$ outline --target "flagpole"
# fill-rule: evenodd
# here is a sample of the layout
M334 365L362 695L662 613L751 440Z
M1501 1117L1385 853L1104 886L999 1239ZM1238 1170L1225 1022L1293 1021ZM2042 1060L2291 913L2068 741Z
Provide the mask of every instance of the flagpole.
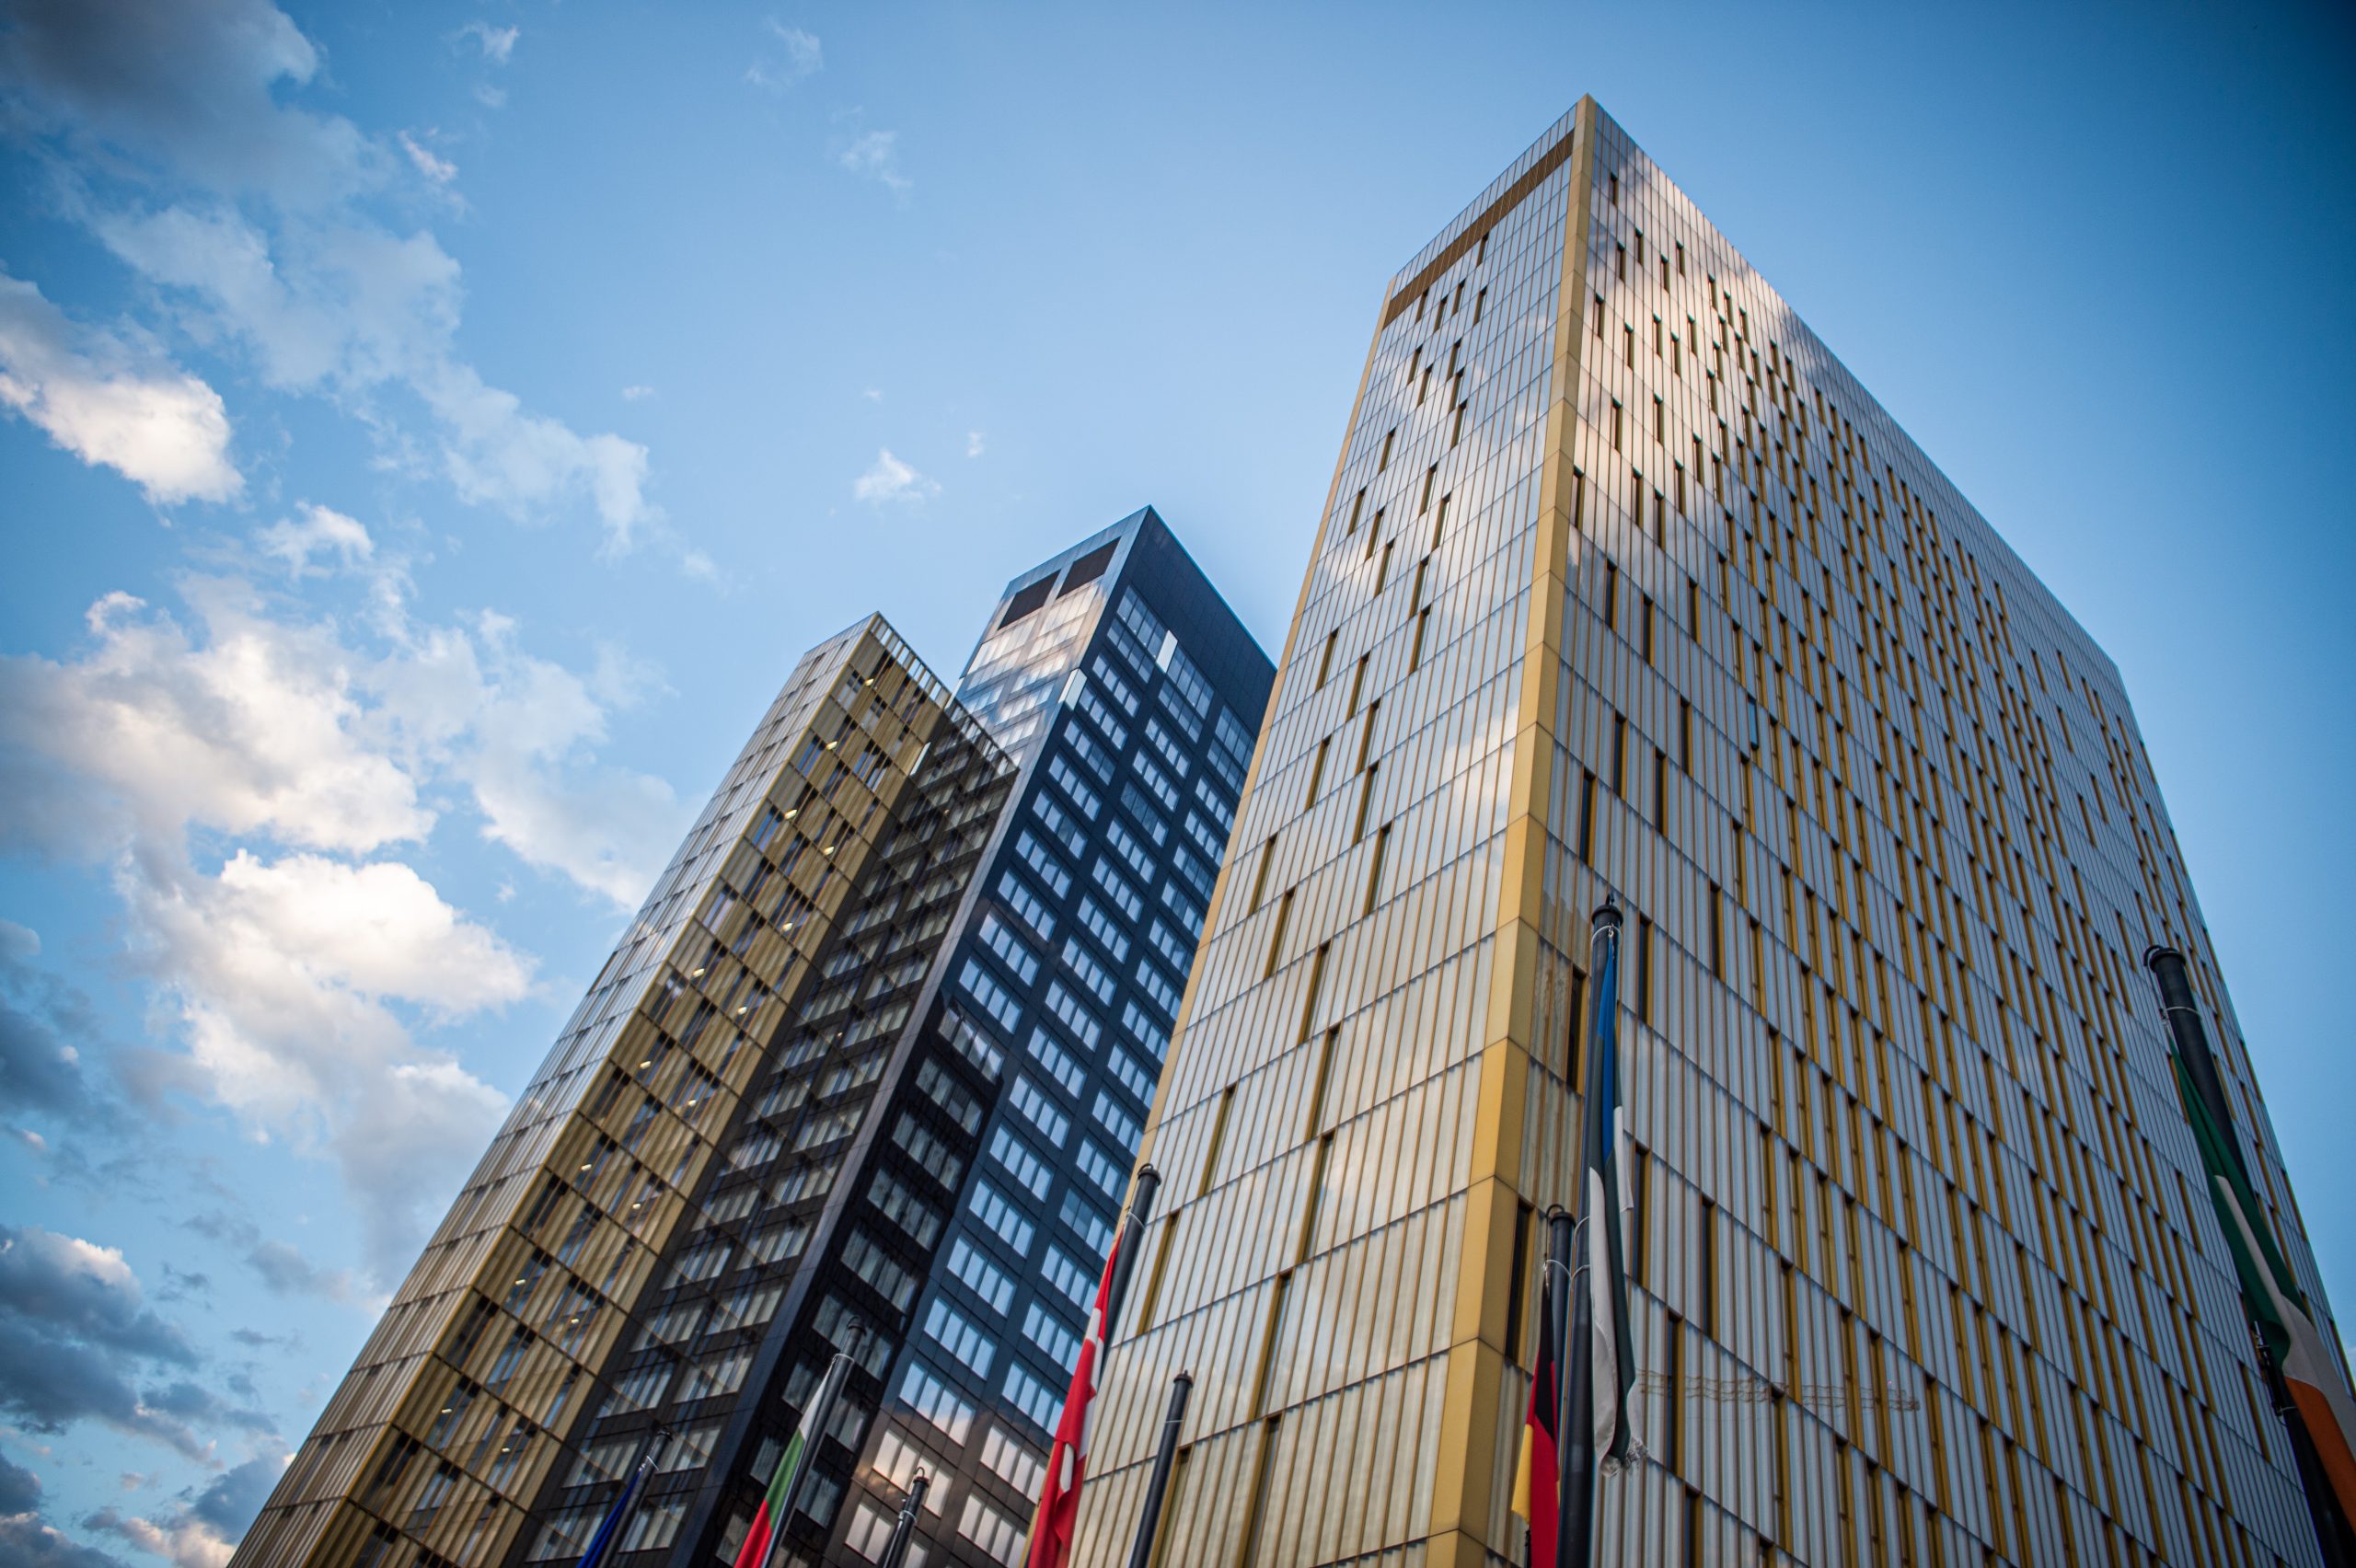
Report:
M1173 1379L1165 1421L1149 1483L1149 1488L1128 1562L1129 1568L1150 1568L1163 1505L1193 1380L1189 1372L1182 1370Z
M1569 1481L1575 1450L1584 1447L1588 1464L1592 1465L1592 1422L1572 1422L1571 1413L1591 1403L1591 1357L1573 1355L1572 1323L1582 1319L1574 1302L1581 1298L1576 1285L1576 1223L1570 1211L1558 1205L1548 1209L1549 1241L1547 1268L1555 1285L1542 1332L1552 1337L1555 1348L1557 1474L1550 1479L1557 1488L1553 1562L1546 1564L1532 1561L1530 1568L1559 1568L1576 1560L1567 1555L1570 1523L1564 1515L1571 1492ZM1579 1526L1585 1528L1585 1509L1581 1508Z
M2175 948L2154 943L2144 952L2144 964L2153 974L2184 1073L2221 1135L2220 1140L2245 1184L2255 1188L2212 1052L2184 955ZM2273 1405L2288 1435L2325 1568L2350 1568L2356 1563L2356 1532L2338 1506L2338 1499L2304 1419L2270 1349L2253 1323L2249 1336Z
M1590 1264L1583 1286L1575 1262L1569 1284L1569 1325L1565 1339L1565 1429L1561 1433L1563 1470L1556 1568L1586 1568L1592 1562L1596 1470L1592 1295L1599 1286ZM1613 1136L1600 1109L1610 1101L1603 1079L1606 1057L1604 1029L1616 1027L1617 950L1623 914L1610 896L1592 917L1590 972L1596 975L1596 1023L1590 1030L1581 1101L1582 1134L1578 1181L1579 1223L1588 1227L1588 1251L1592 1255L1604 1242L1597 1227L1619 1225L1618 1214L1589 1212L1588 1170L1617 1159L1616 1147L1597 1148L1597 1140Z
M917 1517L930 1485L930 1477L921 1470L915 1473L892 1533L879 1564L879 1568L902 1568L908 1552Z
M1103 1326L1103 1342L1108 1348L1115 1339L1119 1317L1134 1269L1138 1247L1125 1243L1132 1242L1149 1220L1161 1178L1158 1170L1150 1162L1140 1167L1136 1177L1123 1242L1114 1259Z
M590 1542L576 1568L600 1568L615 1543L621 1539L633 1514L641 1488L672 1434L667 1426L657 1424L641 1445L639 1458L627 1474L623 1489Z
M865 1326L855 1318L849 1321L849 1345L837 1351L803 1419L811 1435L786 1484L771 1528L771 1536L762 1558L761 1568L769 1568L787 1532L800 1493L814 1467L817 1451L831 1420L857 1350L866 1337Z
M1054 1536L1056 1515L1074 1512L1084 1476L1082 1469L1088 1412L1104 1377L1103 1360L1113 1340L1134 1267L1141 1231L1150 1216L1161 1176L1149 1162L1138 1169L1127 1213L1116 1231L1100 1279L1098 1297L1050 1446L1041 1495L1034 1510L1021 1561L1029 1568L1061 1568L1070 1541Z

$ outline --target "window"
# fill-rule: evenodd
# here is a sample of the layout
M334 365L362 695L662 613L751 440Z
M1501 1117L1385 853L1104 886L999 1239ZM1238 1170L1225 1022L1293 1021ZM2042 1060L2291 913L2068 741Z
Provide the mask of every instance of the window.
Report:
M1163 974L1148 961L1140 960L1136 974L1140 984L1153 1001L1173 1019L1178 1011L1181 992Z
M1030 1052L1068 1092L1077 1097L1083 1078L1082 1069L1043 1027L1033 1029L1029 1043Z
M1099 815L1101 808L1099 798L1060 753L1051 756L1049 763L1050 777L1070 796L1085 815L1092 819Z
M1084 1312L1091 1308L1096 1281L1089 1272L1065 1254L1059 1247L1051 1244L1046 1251L1042 1273L1045 1279Z
M1045 1472L1044 1462L999 1427L993 1426L985 1438L982 1449L982 1462L1024 1495L1036 1495Z
M1014 999L979 963L969 958L961 971L960 983L988 1015L1011 1033L1019 1028L1021 1009Z
M1057 1365L1068 1372L1076 1363L1080 1343L1080 1337L1041 1302L1034 1301L1027 1308L1022 1332Z
M1040 818L1061 845L1075 857L1086 852L1087 840L1083 830L1048 797L1043 794L1034 797L1034 814Z
M1024 1368L1018 1364L1010 1366L1003 1389L1011 1401L1044 1432L1052 1434L1061 1401Z
M1149 791L1166 809L1173 810L1179 805L1181 797L1175 786L1147 755L1141 752L1132 756L1132 768L1144 782ZM1385 559L1387 563L1389 546L1385 544Z
M860 1556L872 1562L880 1560L895 1526L895 1520L888 1518L872 1505L862 1502L858 1506L847 1531L846 1544Z
M953 1242L950 1261L950 1273L1000 1315L1004 1314L1011 1304L1013 1289L1011 1280L981 1252L961 1237Z
M1134 717L1137 710L1137 698L1127 683L1099 654L1091 656L1090 669L1107 695L1130 717Z
M1114 999L1114 981L1075 939L1068 939L1061 956L1063 962L1084 986L1097 997L1100 1001L1109 1005Z
M1069 1126L1068 1120L1027 1077L1017 1074L1010 1096L1016 1107L1056 1147L1063 1147Z
M1165 842L1168 831L1166 824L1140 790L1131 784L1125 782L1122 790L1122 804L1157 847Z
M1114 1227L1082 1199L1077 1192L1068 1191L1061 1205L1060 1217L1100 1258L1110 1251Z
M966 1441L974 1413L972 1407L962 1401L921 1362L910 1362L900 1389L901 1399L942 1432L952 1442L962 1445Z
M1118 1164L1090 1141L1084 1139L1079 1151L1078 1163L1080 1171L1110 1196L1117 1199L1126 1185L1127 1167Z
M1142 899L1125 879L1104 859L1099 858L1091 867L1093 879L1128 919L1134 921L1139 917L1144 908Z
M968 1205L974 1214L1018 1254L1026 1256L1034 1233L1034 1223L994 1188L987 1179L976 1179Z
M1022 1529L1011 1519L985 1502L978 1493L967 1493L958 1526L959 1533L1006 1568L1017 1568L1022 1549Z
M1010 870L1002 874L999 886L1000 895L1018 917L1024 920L1044 940L1052 940L1056 921L1055 917L1039 898Z
M1092 1049L1100 1040L1102 1026L1096 1016L1057 981L1050 983L1048 997L1049 1009L1080 1038L1085 1046Z
M1035 979L1039 965L1038 959L995 914L985 914L980 928L980 936L984 943L1012 970L1020 982L1028 985Z
M1141 1126L1106 1094L1100 1090L1095 1097L1092 1113L1095 1117L1125 1149L1135 1150L1141 1136ZM1056 1140L1059 1147L1062 1140L1059 1136Z
M1114 922L1110 915L1090 896L1084 896L1080 905L1080 917L1081 925L1107 949L1115 963L1125 962L1129 947L1129 938Z
M1018 855L1050 886L1055 896L1060 898L1068 893L1071 881L1070 874L1061 862L1026 829L1019 835L1016 847Z
M1112 1064L1112 1076L1122 1080L1122 1088L1138 1098L1138 1104L1151 1104L1154 1100L1154 1075L1117 1044L1108 1058Z
M1000 1126L993 1131L991 1153L1003 1168L1036 1197L1044 1197L1052 1178L1052 1170L1021 1137L1006 1127Z
M1153 859L1116 819L1106 824L1105 838L1141 881L1151 882L1156 873L1157 869Z

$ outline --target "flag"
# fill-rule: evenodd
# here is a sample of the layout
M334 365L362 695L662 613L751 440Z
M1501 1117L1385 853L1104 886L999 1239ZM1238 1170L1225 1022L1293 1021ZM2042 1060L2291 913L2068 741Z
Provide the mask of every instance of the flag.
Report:
M606 1556L629 1512L641 1483L654 1464L660 1444L659 1438L649 1447L610 1510L601 1522L578 1564L578 1568L597 1568Z
M2218 1126L2178 1054L2170 1054L2179 1100L2194 1136L2208 1179L2209 1194L2231 1252L2244 1303L2283 1379L2344 1515L2356 1520L2356 1403L2308 1313L2304 1295L2274 1240L2230 1139L2231 1129Z
M773 1470L771 1482L734 1561L733 1568L765 1568L776 1538L783 1528L780 1515L791 1493L810 1439L808 1415L805 1412Z
M1560 1463L1556 1428L1561 1397L1557 1337L1559 1322L1556 1294L1557 1263L1550 1257L1542 1270L1538 1355L1532 1372L1529 1403L1518 1458L1511 1509L1528 1522L1530 1568L1551 1568L1555 1562L1559 1504Z
M766 1568L817 1442L831 1419L852 1358L849 1350L836 1354L814 1393L803 1409L796 1427L778 1462L768 1489L734 1561L733 1568ZM855 1349L863 1340L864 1332L853 1322L850 1343Z
M1584 1096L1582 1243L1575 1251L1575 1268L1584 1268L1590 1343L1567 1354L1591 1355L1591 1401L1595 1454L1615 1466L1628 1458L1633 1443L1629 1409L1634 1393L1634 1367L1624 1256L1623 1200L1630 1186L1625 1170L1627 1141L1624 1112L1620 1101L1616 1041L1618 941L1616 910L1608 940L1600 942L1596 1008Z
M1045 1476L1027 1562L1028 1568L1063 1568L1070 1558L1088 1443L1088 1423L1097 1387L1097 1372L1108 1330L1120 1256L1129 1243L1129 1227L1124 1226L1108 1254L1046 1464Z

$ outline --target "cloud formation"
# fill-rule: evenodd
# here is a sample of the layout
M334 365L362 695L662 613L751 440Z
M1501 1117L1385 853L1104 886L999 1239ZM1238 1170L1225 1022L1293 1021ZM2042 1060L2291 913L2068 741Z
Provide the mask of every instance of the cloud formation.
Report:
M211 1447L199 1427L227 1425L256 1433L270 1432L271 1421L259 1411L232 1406L191 1380L201 1357L183 1331L147 1307L138 1282L120 1251L33 1227L0 1227L0 1411L35 1433L56 1433L88 1420L165 1445L190 1459L209 1459Z
M468 22L453 35L454 39L470 40L479 46L482 58L491 63L503 65L509 62L520 35L520 28L514 26L500 28L478 19Z
M97 1033L97 1022L83 994L38 967L40 942L35 931L0 919L0 1110L45 1116L69 1125L89 1125L107 1119L110 1109L87 1076L82 1047Z
M314 113L283 100L318 75L318 52L269 0L193 0L162 7L124 0L21 6L0 42L0 87L67 157L75 210L107 248L163 295L179 328L197 342L240 357L271 390L329 397L362 418L397 465L412 447L404 426L422 415L431 465L462 499L531 522L582 505L595 511L609 554L671 535L650 497L647 449L611 433L584 434L486 381L457 350L461 269L429 231L400 232L371 213L374 199L407 189L446 191L456 168L418 135L371 136L344 117ZM75 337L28 283L0 304L0 341L12 356L0 394L86 460L116 465L159 500L226 497L237 487L225 455L229 424L211 389L166 367L119 366L104 340ZM460 29L496 64L513 52L514 31L482 26Z
M89 465L110 467L134 482L156 505L230 500L242 490L242 478L228 455L232 430L222 398L206 383L107 331L75 326L30 282L0 271L0 403L33 423L56 445Z
M659 870L687 814L666 783L596 761L610 712L642 697L652 677L609 650L583 672L527 653L513 623L492 615L445 625L419 620L406 606L402 563L386 559L363 525L333 510L311 505L254 536L260 559L300 571L353 576L366 611L355 623L295 612L243 577L184 579L185 619L119 594L92 606L87 647L64 659L0 658L0 781L16 805L1 831L21 847L110 863L132 961L156 988L185 1049L133 1057L129 1084L144 1102L183 1094L229 1109L252 1132L333 1162L358 1208L366 1259L379 1279L405 1268L418 1235L505 1113L505 1100L451 1055L419 1039L420 1030L502 1009L528 994L534 964L448 901L398 852L429 837L454 796L471 806L483 836L618 907L634 904ZM9 1099L62 1113L79 1092L55 1022L17 1002L3 1021ZM250 1248L246 1261L275 1286L331 1295L355 1288Z
M856 175L875 179L898 197L905 198L914 183L898 167L895 132L880 130L864 132L839 144L835 151L835 161L845 169Z
M767 91L783 92L823 68L823 52L820 40L809 32L785 24L773 17L766 18L762 28L768 46L757 54L746 73L747 82Z
M177 1568L225 1568L237 1540L255 1517L283 1469L287 1455L274 1450L228 1469L201 1488L182 1492L175 1508L144 1516L129 1516L115 1507L103 1508L83 1521L85 1527L117 1535L145 1551L164 1558Z
M857 500L872 504L920 502L940 493L941 486L900 459L888 449L880 449L875 464L853 483L853 494Z

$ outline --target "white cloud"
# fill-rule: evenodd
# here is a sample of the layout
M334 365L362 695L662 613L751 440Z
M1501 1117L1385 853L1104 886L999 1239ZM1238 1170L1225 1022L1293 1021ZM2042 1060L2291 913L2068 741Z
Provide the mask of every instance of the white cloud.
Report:
M185 0L159 6L131 0L89 0L86 4L15 6L10 31L0 37L0 84L34 125L61 133L76 144L99 144L214 190L260 193L283 207L308 206L341 199L378 177L383 154L345 118L315 114L280 99L280 83L301 88L319 73L319 54L293 21L268 0Z
M111 467L136 484L156 504L232 499L242 488L242 478L227 454L232 431L221 398L206 383L149 354L139 354L113 333L75 326L30 282L0 272L0 402L34 423L57 445L89 465Z
M398 143L418 172L437 186L446 186L455 179L458 172L455 164L435 155L405 130L398 135Z
M133 953L168 997L188 1041L194 1089L231 1110L251 1129L333 1160L361 1211L364 1247L381 1279L403 1267L429 1216L496 1125L506 1101L447 1054L418 1045L396 1004L439 1021L507 1005L526 992L532 965L486 928L464 918L410 867L391 861L352 865L306 853L269 861L239 849L215 876L152 859L125 863L117 879L130 912Z
M491 63L503 65L509 62L521 31L515 25L499 29L479 19L470 21L459 29L452 39L471 39L479 46L482 57Z
M650 386L639 384L623 386L620 395L627 401L640 401L655 396L655 389Z
M896 156L896 132L869 130L838 147L834 156L838 165L855 175L874 179L898 196L905 197L913 182L899 170Z
M529 412L515 394L489 385L456 352L461 270L429 233L400 238L364 225L288 230L277 246L237 212L168 208L149 213L118 213L100 221L98 232L114 252L157 283L186 294L191 331L242 343L270 384L287 390L330 390L356 399L396 387L414 394L438 430L442 470L462 497L528 521L574 501L587 501L603 523L609 550L627 552L662 514L646 498L647 448L611 433L583 436L558 420Z
M873 504L895 502L918 502L940 493L941 486L935 481L924 476L885 449L881 449L874 465L853 483L853 494L858 500Z
M819 39L806 31L786 25L773 17L765 20L764 31L777 48L763 51L747 69L746 78L752 85L774 92L782 92L823 69L823 53Z
M205 1522L185 1515L162 1524L144 1517L122 1515L109 1509L87 1523L97 1523L144 1551L165 1559L176 1568L226 1568L236 1548Z
M360 571L369 614L356 625L304 617L237 579L188 578L179 617L116 594L92 606L87 648L64 659L0 658L0 793L12 802L0 832L54 852L110 858L133 953L186 1050L145 1062L145 1087L191 1093L230 1109L252 1130L333 1161L361 1208L371 1265L394 1271L503 1112L503 1098L419 1031L507 1006L529 988L531 962L452 905L418 870L387 852L426 837L454 799L470 804L484 837L618 905L636 902L659 870L689 814L664 782L599 761L610 713L658 686L653 674L610 649L580 672L525 651L515 626L493 615L458 625L420 622L402 602L403 577L354 520L318 505L257 532L256 551L306 572L330 559Z
M374 557L375 544L364 525L349 516L317 503L304 502L297 507L299 517L285 519L257 531L254 538L262 554L285 561L290 575L299 578L312 572L311 559L315 553L333 553L347 570L364 565Z
M529 520L582 503L595 510L612 554L670 533L647 494L647 450L611 433L583 434L485 381L457 351L461 270L430 232L398 233L364 210L404 161L442 189L456 170L418 135L370 136L341 116L313 114L279 100L318 75L318 52L269 0L191 0L159 9L121 0L98 0L98 7L39 8L0 39L0 83L27 103L26 123L60 143L75 181L74 208L115 253L164 292L184 329L203 342L245 352L271 387L330 396L364 421L397 464L411 444L405 417L414 409L432 431L433 463L465 499ZM212 468L160 471L156 494L227 494L226 421L201 382L151 380L145 391L178 390L179 428L214 432ZM513 29L461 29L495 63L513 52ZM177 173L197 188L175 191L141 169Z
M985 447L985 438L983 432L977 431L968 432L965 454L970 458L975 458L984 455Z
M271 621L240 584L205 580L189 587L205 634L201 641L135 598L116 593L98 600L86 617L96 644L85 657L62 663L29 656L0 660L0 744L15 760L1 763L28 805L19 836L62 835L41 847L59 852L109 854L138 834L171 840L190 823L235 834L264 833L289 846L362 852L423 836L434 822L408 767L370 740L354 680L357 663L326 628Z

